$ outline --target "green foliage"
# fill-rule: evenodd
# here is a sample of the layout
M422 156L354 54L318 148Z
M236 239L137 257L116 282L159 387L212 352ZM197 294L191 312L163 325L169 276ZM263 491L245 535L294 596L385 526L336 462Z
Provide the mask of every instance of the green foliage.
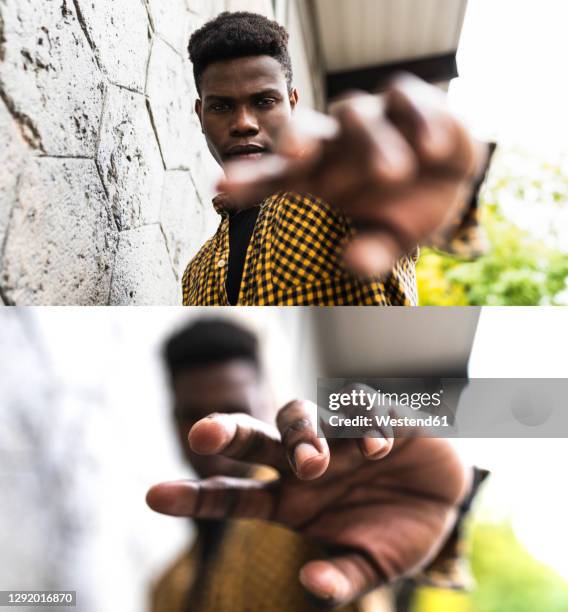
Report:
M451 594L441 590L427 589L418 594L414 612L508 612L565 612L568 608L568 582L564 580L551 569L535 560L516 538L512 528L507 523L497 524L478 523L473 526L470 536L471 553L470 562L478 585L471 595Z
M471 558L472 568L479 586L472 596L475 612L500 612L504 610L511 612L560 612L568 610L568 583L559 576L551 569L535 560L517 540L511 527L506 524L479 524L472 530L472 554Z
M483 213L481 223L488 240L489 247L487 253L471 262L425 249L418 266L418 286L421 305L558 305L568 303L568 253L557 247L557 229L554 220L568 208L568 173L559 166L533 162L527 170L513 153L507 153L497 159L481 199ZM551 220L545 236L536 237L530 232L520 228L510 217L523 208L531 215ZM502 211L506 204L508 215ZM513 202L513 214L509 211Z
M422 249L417 269L418 294L420 298L420 304L426 306L464 306L469 304L465 287L457 282L450 280L449 274L455 268L457 263L455 259L437 253L428 249Z

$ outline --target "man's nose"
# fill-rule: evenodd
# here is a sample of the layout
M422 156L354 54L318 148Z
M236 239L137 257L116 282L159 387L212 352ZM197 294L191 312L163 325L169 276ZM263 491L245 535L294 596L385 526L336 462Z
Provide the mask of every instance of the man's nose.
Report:
M239 107L234 114L230 129L231 133L231 136L248 136L257 134L259 131L259 127L257 119L254 113L252 113L247 107Z

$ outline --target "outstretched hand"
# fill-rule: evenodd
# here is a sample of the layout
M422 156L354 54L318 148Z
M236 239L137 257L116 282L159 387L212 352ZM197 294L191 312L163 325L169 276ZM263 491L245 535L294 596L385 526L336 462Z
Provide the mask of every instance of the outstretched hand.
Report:
M278 471L279 477L271 482L223 477L162 483L150 488L146 501L152 509L169 515L218 520L252 518L277 522L323 544L327 553L322 559L308 562L300 571L299 580L311 594L331 605L344 604L385 583L420 570L435 556L456 521L457 509L468 487L466 471L447 440L422 437L402 438L366 438L358 440L326 440L316 436L314 405L296 400L286 406L278 413L276 429L245 414L214 414L196 423L189 433L189 444L195 452L208 455L219 454L253 464L269 465Z
M364 275L381 274L389 271L397 258L412 251L418 245L443 237L460 219L473 185L486 157L486 147L474 140L467 130L448 109L443 95L439 90L410 75L402 75L382 95L358 93L342 99L331 107L329 116L311 111L297 111L296 116L281 132L274 154L259 161L233 163L226 168L226 178L218 187L231 195L237 206L246 207L275 192L290 191L313 194L344 211L358 231L345 252L346 263L355 271Z

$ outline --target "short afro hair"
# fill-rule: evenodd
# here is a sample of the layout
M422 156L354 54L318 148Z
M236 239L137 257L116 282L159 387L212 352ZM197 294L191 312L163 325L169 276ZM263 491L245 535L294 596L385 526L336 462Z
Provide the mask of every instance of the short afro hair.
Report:
M284 71L289 91L292 89L293 72L288 47L289 34L284 27L262 15L248 12L222 12L215 18L193 33L189 42L189 56L193 64L194 77L198 93L202 94L200 88L202 75L207 67L214 62L243 57L267 55L277 60L281 65Z
M221 364L236 359L243 359L249 361L260 372L260 365L258 341L254 333L243 327L228 320L217 318L200 318L173 334L166 342L163 348L163 356L170 373L173 378L179 373L184 370L215 364Z

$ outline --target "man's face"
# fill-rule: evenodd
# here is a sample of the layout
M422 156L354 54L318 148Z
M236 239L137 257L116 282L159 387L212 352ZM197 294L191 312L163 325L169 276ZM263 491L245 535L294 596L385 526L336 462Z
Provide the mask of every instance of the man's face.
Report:
M284 71L279 62L270 56L253 56L215 62L208 66L202 75L201 84L201 99L196 101L196 110L211 153L221 166L233 160L244 159L257 159L273 151L278 130L290 119L297 102L297 93L295 89L289 92Z
M209 477L217 475L245 476L248 468L245 464L224 457L198 455L189 449L188 438L189 429L199 420L214 412L223 413L243 412L264 420L268 412L267 401L258 370L251 362L245 359L234 359L223 363L190 368L178 372L173 382L174 403L174 416L178 434L178 439L183 453L200 477Z

